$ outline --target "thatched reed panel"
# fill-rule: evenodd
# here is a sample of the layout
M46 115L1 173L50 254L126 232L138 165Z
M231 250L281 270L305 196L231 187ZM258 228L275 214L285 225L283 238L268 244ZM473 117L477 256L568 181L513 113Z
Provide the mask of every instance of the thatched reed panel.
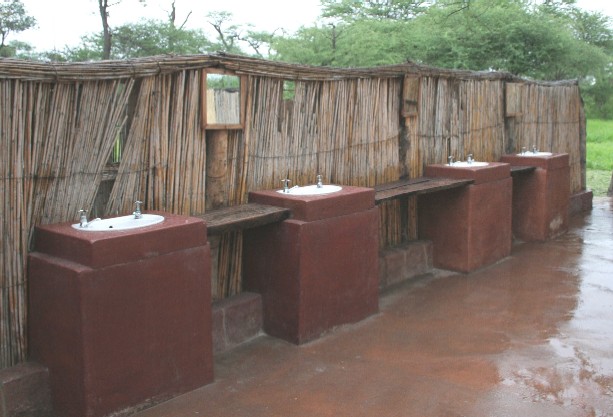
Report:
M206 213L206 146L205 133L201 125L199 95L201 77L193 71L176 74L147 78L142 81L131 127L127 138L123 157L106 211L109 215L130 212L136 199L144 199L147 209L166 211L177 214L196 215ZM215 266L212 287L213 299L221 299L238 293L241 289L242 234L234 232L222 236L214 245ZM224 205L233 205L247 202L243 179L244 173L243 162L244 158L243 134L239 131L232 131L227 136L229 174L222 179L225 187L222 191L225 196Z
M506 83L506 93L505 97L506 109L505 116L510 117L521 116L523 109L522 99L523 93L523 84L517 83Z
M456 160L465 160L469 153L478 160L487 161L498 161L505 150L505 126L503 93L505 84L500 80L462 80L439 77L421 77L418 95L412 86L411 97L418 97L416 116L411 112L404 120L406 138L401 147L404 153L403 168L408 179L422 176L425 165L447 163L450 155ZM411 198L408 205L408 230L404 231L410 240L418 237L417 222L416 198Z
M288 175L294 185L312 184L320 173L326 182L368 187L405 177L420 177L426 164L446 162L449 154L463 160L469 152L481 160L497 160L502 153L536 144L540 149L571 154L571 192L581 191L585 172L585 130L583 109L577 82L535 83L502 73L443 70L409 63L385 67L356 69L316 68L221 54L183 57L152 57L139 60L73 64L35 63L9 59L0 60L0 187L2 191L0 306L0 369L25 359L27 318L25 264L34 224L77 220L77 209L91 207L99 187L106 162L119 132L125 131L123 158L103 213L89 213L98 216L132 213L135 199L143 199L147 210L162 210L178 214L197 215L206 212L212 191L207 183L207 143L211 137L226 137L225 147L217 149L227 154L227 171L215 171L216 190L222 194L214 206L246 203L249 190L278 188ZM202 116L206 100L201 85L207 70L238 75L248 82L244 128L218 134L203 129ZM214 297L221 298L241 292L242 234L238 232L221 236L216 243ZM405 206L393 201L381 206L381 247L416 238L416 198L410 198ZM400 210L408 211L408 230L403 230ZM283 91L289 80L294 87L293 95Z
M203 214L205 210L206 153L204 131L201 125L200 110L200 75L198 71L184 71L169 75L162 75L143 79L140 86L131 127L125 142L125 146L118 172L106 209L107 215L132 213L135 199L145 201L145 209L166 211L184 215Z
M520 152L522 147L530 150L535 145L540 151L561 152L569 153L571 172L571 194L581 191L584 187L582 179L582 173L585 169L584 162L585 155L581 145L585 139L581 133L581 100L578 88L570 86L546 86L534 84L524 84L521 96L522 110L517 127L516 147L515 151Z
M1 80L0 95L3 108L0 119L2 171L1 185L4 198L1 232L3 237L0 284L1 340L0 369L24 359L27 350L26 329L26 261L34 226L40 224L63 222L78 218L77 210L91 206L102 177L102 173L117 134L124 122L122 110L125 106L133 84L131 81L90 81L79 83L28 83L17 80Z
M238 89L207 89L206 98L207 103L206 107L207 119L208 123L212 123L230 125L239 123L240 115L239 111L240 107L240 93Z
M248 190L280 188L282 179L289 177L294 185L313 184L318 173L322 175L325 182L362 186L371 186L398 178L398 169L399 102L400 84L398 80L349 80L330 82L296 82L294 99L288 103L283 97L283 80L276 79L256 78L250 89L256 103L251 109L249 132L250 141Z
M140 86L131 127L125 142L125 148L116 179L106 210L107 215L130 213L133 209L135 200L143 200L147 210L157 210L186 215L205 214L207 198L206 190L207 156L205 132L202 128L199 96L201 77L198 71L184 71L174 74L143 78ZM212 287L213 299L220 299L241 292L242 237L240 233L231 233L221 237L214 245L215 266ZM231 131L227 136L229 174L222 177L220 182L226 186L221 190L224 196L223 206L245 203L246 191L241 187L243 171L243 134L239 131Z
M241 231L227 232L218 238L211 237L214 239L212 255L215 257L214 261L212 291L212 296L215 301L240 293L242 289L242 241L243 237ZM232 130L228 132L227 145L228 172L225 177L223 190L226 197L225 205L229 206L246 203L248 191L245 186L246 173L246 156L248 149L245 139L246 135L240 130Z
M417 165L419 169L412 169L412 175L421 176L426 165L447 163L450 155L456 160L465 160L468 154L472 154L477 160L488 161L498 161L504 151L505 139L504 102L501 96L504 86L501 81L451 80L446 78L424 77L422 81L419 114L416 122L419 152L412 153L413 158L417 157L422 159L408 161L410 165ZM409 134L414 134L413 128Z
M361 79L323 82L295 82L295 97L289 102L283 98L283 79L256 78L250 88L256 104L251 107L249 134L251 146L249 154L248 190L278 188L286 177L292 181L290 185L302 185L314 183L318 174L322 175L325 182L359 186L372 186L398 179L400 169L398 157L399 125L401 82L397 79ZM397 228L388 229L385 221L382 240L386 242L396 240ZM385 212L393 209L383 208L383 216L387 216Z
M499 161L504 152L505 146L505 133L504 102L503 98L504 84L499 81L483 81L467 80L460 83L460 101L458 107L460 115L458 154L458 159L466 160L467 154L472 154L475 159L481 161Z
M453 151L451 141L449 117L451 113L451 108L448 91L448 86L449 80L432 77L424 77L422 80L420 100L418 117L416 123L419 152L415 161L411 161L412 165L416 165L418 169L415 175L418 177L423 175L423 169L425 165L436 163L445 163L448 157Z

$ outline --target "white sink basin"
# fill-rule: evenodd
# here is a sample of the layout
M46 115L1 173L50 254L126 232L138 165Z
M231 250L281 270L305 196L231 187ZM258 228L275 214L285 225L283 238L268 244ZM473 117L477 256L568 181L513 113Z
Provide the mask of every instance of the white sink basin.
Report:
M480 162L474 161L470 163L469 163L465 161L457 161L459 162L455 162L450 166L455 167L460 167L464 168L471 167L481 167L489 165L489 163L487 162Z
M163 216L155 214L142 214L141 219L135 219L133 215L122 216L100 220L95 219L90 221L85 227L81 227L79 223L71 225L73 228L84 231L108 231L127 230L149 226L160 223L164 220Z
M321 195L333 193L340 191L342 187L336 185L326 184L319 187L317 185L301 186L297 186L290 188L287 193L283 190L277 190L277 192L287 195L302 196Z
M529 157L535 157L552 156L552 153L550 152L536 152L528 151L524 153L517 154L518 156Z

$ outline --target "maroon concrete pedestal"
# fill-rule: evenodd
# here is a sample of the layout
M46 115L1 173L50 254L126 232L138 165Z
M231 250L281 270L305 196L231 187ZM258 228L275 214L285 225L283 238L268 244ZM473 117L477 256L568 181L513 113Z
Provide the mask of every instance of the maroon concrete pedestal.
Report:
M511 251L512 239L511 225L512 183L509 164L503 163L490 163L486 166L459 168L442 165L430 165L426 167L424 175L430 177L442 177L460 179L473 179L474 183L463 188L420 195L418 202L418 225L420 239L427 239L433 241L433 263L435 267L463 272L468 272L497 261L509 255Z
M35 251L29 255L29 337L31 358L49 367L53 402L56 415L66 417L96 417L153 404L204 385L213 380L211 317L210 252L204 221L197 219L160 213L165 216L164 222L143 228L121 231L87 232L74 229L68 223L37 227Z
M272 191L251 192L249 201L291 208L292 218L280 223L246 231L244 237L244 289L262 294L264 314L264 329L268 334L299 344L315 339L323 333L335 326L360 321L378 311L378 259L379 213L374 203L374 189L344 186L340 192L318 196L290 196Z
M513 176L513 232L516 238L526 241L544 241L564 233L568 230L569 205L570 193L570 176L569 155L564 153L544 156L504 155L501 160L513 166L535 166L536 168L534 172Z

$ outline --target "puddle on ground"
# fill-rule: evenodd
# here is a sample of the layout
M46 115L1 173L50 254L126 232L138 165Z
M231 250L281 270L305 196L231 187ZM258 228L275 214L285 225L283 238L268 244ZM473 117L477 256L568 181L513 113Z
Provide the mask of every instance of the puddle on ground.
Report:
M556 247L561 251L561 258L566 258L554 269L559 273L576 279L573 289L565 295L560 292L560 283L552 283L552 291L563 298L575 298L574 308L568 308L565 319L558 315L559 321L542 340L531 338L515 339L518 344L495 358L501 378L500 384L477 404L474 411L475 415L493 415L486 410L496 410L496 417L527 415L566 417L603 417L613 415L613 275L610 270L613 251L610 246L613 225L611 215L598 216L603 207L597 206L591 216L586 216L587 227L571 231L549 246ZM556 299L550 297L540 300L546 311ZM582 241L580 246L567 244ZM544 318L535 316L534 321Z

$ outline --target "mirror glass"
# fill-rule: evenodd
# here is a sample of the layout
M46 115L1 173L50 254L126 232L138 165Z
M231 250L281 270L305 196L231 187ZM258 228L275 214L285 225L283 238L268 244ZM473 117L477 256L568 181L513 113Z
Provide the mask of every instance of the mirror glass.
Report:
M240 80L239 76L223 74L207 73L207 77L206 82L207 86L206 95L206 121L207 125L239 125L241 122L240 111L241 105Z

